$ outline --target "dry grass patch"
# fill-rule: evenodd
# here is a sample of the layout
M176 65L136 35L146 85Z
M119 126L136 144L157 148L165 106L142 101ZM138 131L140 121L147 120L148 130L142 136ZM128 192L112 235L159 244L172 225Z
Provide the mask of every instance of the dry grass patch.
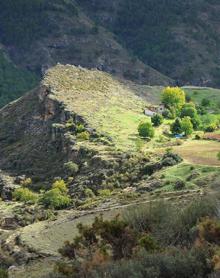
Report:
M205 140L200 141L194 140L195 141L190 141L184 142L184 144L180 146L174 147L173 150L177 153L183 158L190 163L197 164L213 166L220 166L220 162L217 158L217 154L220 150L220 144L219 142L209 141L203 141Z

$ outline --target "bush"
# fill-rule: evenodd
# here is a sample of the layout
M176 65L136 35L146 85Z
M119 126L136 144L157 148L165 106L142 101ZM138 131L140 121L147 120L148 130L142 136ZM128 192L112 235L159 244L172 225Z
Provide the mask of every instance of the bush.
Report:
M167 153L166 151L166 155L165 153L163 157L162 156L161 165L164 167L173 166L177 164L182 162L182 158L177 154L173 153L169 151Z
M13 198L18 201L24 202L28 202L35 203L37 201L38 197L38 195L27 188L20 188L16 189L13 193Z
M103 197L107 197L111 196L111 191L108 189L103 189L98 191L99 196Z
M171 129L172 134L180 134L182 133L182 129L181 126L182 122L180 118L176 118L176 119L173 124L172 124L170 129Z
M182 190L185 186L185 182L181 180L177 180L174 185L174 189L177 190Z
M64 164L64 168L68 175L76 175L76 174L79 170L79 166L75 163L71 161L68 162Z
M210 102L211 103L209 99L207 98L203 98L201 102L201 105L205 107L210 106Z
M77 133L81 133L85 131L85 129L84 125L80 124L79 123L76 127L76 131Z
M40 199L40 203L42 203L46 208L61 209L68 207L70 205L71 201L70 197L66 194L63 194L58 188L54 188L44 193L44 194Z
M57 189L63 194L67 194L68 191L65 181L61 179L62 180L58 180L53 183L52 188L53 189Z
M83 131L83 132L77 134L77 139L80 140L84 141L89 140L90 136L90 135L87 131Z
M146 137L153 138L154 136L154 129L151 123L149 122L141 122L138 127L138 132L141 137L148 138Z
M205 131L208 132L214 132L215 131L217 127L215 123L213 123L209 124L209 125L205 127Z
M192 134L193 132L193 125L190 118L188 117L184 117L182 120L181 125L182 133L183 131L185 135L188 136Z
M155 114L151 119L151 121L153 125L153 126L157 127L161 125L163 122L163 116L159 114Z
M88 188L87 187L84 191L84 195L88 198L94 198L95 196L95 195L92 189Z
M32 179L30 178L25 178L25 179L21 181L21 185L25 187L27 187L31 185L32 183Z
M212 273L213 269L212 265L209 262L209 254L206 250L197 248L190 250L185 250L185 251L173 248L171 252L167 252L156 254L150 254L145 251L137 254L135 259L130 260L126 260L119 262L110 263L105 265L97 270L95 274L90 277L93 278L100 278L104 277L113 278L127 277L144 278L165 278L178 277L185 278L194 277L207 278Z
M181 118L183 118L187 116L191 118L193 118L197 116L197 111L194 104L192 103L188 103L184 105L181 111Z

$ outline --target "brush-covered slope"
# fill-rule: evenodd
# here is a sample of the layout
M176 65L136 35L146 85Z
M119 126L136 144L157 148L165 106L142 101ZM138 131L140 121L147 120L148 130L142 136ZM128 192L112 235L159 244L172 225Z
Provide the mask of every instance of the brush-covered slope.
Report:
M40 177L48 176L53 177L63 171L63 164L69 160L73 160L80 164L85 160L85 152L89 151L90 158L96 155L102 155L111 160L111 153L119 149L122 151L135 151L137 135L137 125L142 118L147 118L143 114L143 109L147 102L136 95L140 92L146 91L146 97L151 90L148 87L136 86L132 83L126 84L106 73L96 70L87 70L82 68L69 65L58 65L48 71L39 87L23 97L0 110L0 145L1 151L0 164L0 168L18 173L25 173L29 175ZM88 134L90 138L82 138L78 133L80 124Z

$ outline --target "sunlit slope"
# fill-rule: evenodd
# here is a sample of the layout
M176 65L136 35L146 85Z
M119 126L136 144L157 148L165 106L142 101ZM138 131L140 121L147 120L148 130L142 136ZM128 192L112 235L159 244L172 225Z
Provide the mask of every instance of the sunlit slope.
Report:
M44 79L43 84L50 88L51 92L51 96L61 102L63 102L67 110L83 117L86 122L100 133L104 133L112 138L117 147L122 148L130 148L135 145L138 123L143 119L147 118L143 113L146 102L135 94L135 91L130 84L125 84L115 79L108 74L97 70L88 70L68 65L66 66L58 65L49 71Z

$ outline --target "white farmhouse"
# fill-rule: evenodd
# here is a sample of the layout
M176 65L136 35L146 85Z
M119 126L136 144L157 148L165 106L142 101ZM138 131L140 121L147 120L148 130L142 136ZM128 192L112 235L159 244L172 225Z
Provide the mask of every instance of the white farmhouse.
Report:
M162 104L158 106L149 106L144 109L144 113L146 116L150 116L151 117L155 115L156 114L162 114L164 112L165 108L163 104Z

